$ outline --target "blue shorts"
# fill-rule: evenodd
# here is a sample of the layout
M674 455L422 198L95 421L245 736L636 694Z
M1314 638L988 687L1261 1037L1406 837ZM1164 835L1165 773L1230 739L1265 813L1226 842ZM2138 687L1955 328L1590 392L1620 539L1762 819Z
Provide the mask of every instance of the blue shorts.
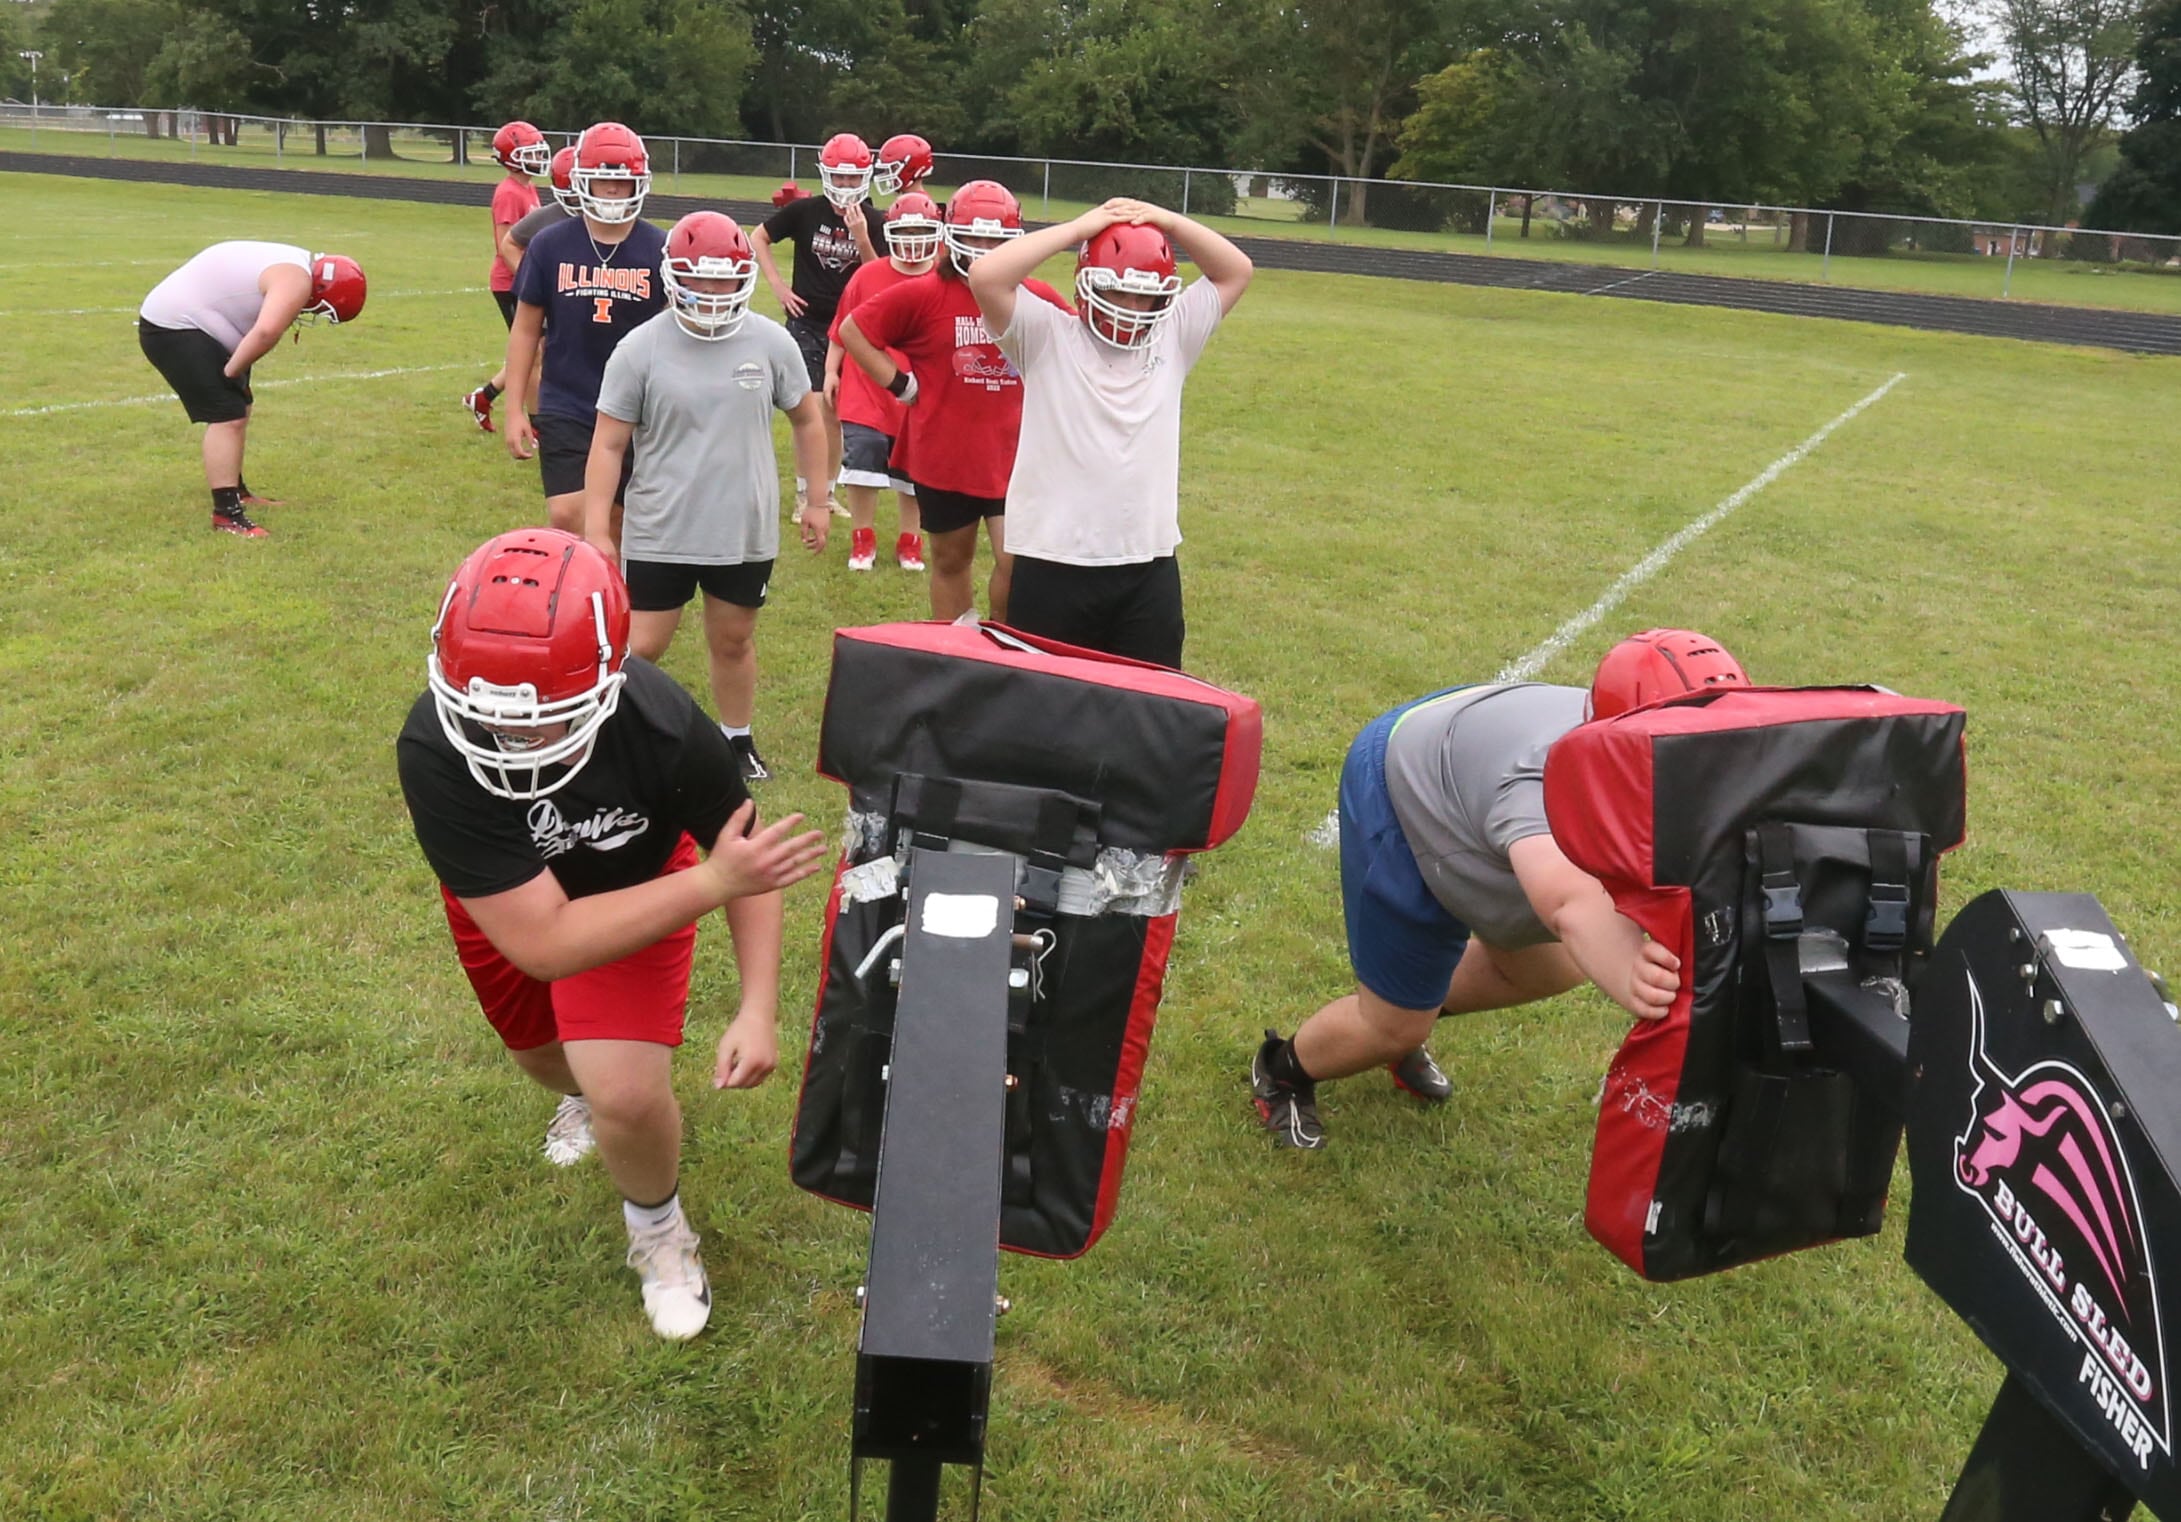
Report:
M1361 731L1349 750L1339 785L1339 844L1343 906L1351 965L1359 985L1397 1008L1438 1010L1447 996L1453 972L1470 939L1470 929L1446 910L1430 892L1396 818L1385 780L1385 752L1394 725L1409 708L1443 694L1435 693L1377 717Z

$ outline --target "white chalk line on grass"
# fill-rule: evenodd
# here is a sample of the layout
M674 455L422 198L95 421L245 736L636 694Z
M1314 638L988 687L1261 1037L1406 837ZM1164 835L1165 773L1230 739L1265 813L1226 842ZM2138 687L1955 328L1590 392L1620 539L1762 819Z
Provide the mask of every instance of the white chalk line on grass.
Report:
M1898 371L1886 381L1843 411L1714 507L1667 538L1611 584L1592 605L1565 622L1551 636L1496 674L1495 683L1526 682L1535 677L1550 661L1622 603L1630 593L1664 568L1678 553L1818 448L1830 435L1884 397L1907 375ZM1306 835L1307 842L1329 849L1339 843L1338 814L1336 809Z
M477 368L476 360L427 366L393 368L361 372L344 372L269 380L255 383L253 391L323 382L365 380ZM17 418L99 408L170 403L175 400L172 392L131 397L55 404L39 407L22 408L0 413L0 417Z
M140 311L141 303L135 305L64 309L24 308L0 310L0 319L18 317L131 314ZM372 293L375 299L419 298L471 294L483 291L485 287L465 287L440 290L396 291Z

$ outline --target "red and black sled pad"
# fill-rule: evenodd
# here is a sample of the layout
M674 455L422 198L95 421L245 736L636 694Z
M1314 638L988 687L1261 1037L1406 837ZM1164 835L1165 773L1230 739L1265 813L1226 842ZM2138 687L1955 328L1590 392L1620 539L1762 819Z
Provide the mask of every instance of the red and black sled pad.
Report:
M915 623L837 630L818 769L850 788L849 834L828 912L824 967L791 1150L791 1174L802 1188L863 1209L873 1200L896 996L892 979L905 908L899 880L911 848L1000 851L1017 857L1017 957L1009 992L1008 1111L1000 1245L1055 1258L1080 1255L1102 1234L1115 1208L1178 907L1183 854L1215 847L1241 827L1256 788L1263 720L1254 701L1169 670L1017 635L994 625Z
M1864 688L1721 688L1577 727L1553 746L1545 770L1546 809L1555 840L1570 859L1604 883L1620 911L1682 959L1682 989L1666 1018L1636 1023L1605 1076L1585 1210L1590 1233L1648 1280L1675 1280L1879 1229L1902 1124L1899 1108L1826 1063L1812 1041L1803 979L1823 973L1884 994L1905 1017L1905 977L1931 949L1938 855L1960 843L1964 828L1963 710Z

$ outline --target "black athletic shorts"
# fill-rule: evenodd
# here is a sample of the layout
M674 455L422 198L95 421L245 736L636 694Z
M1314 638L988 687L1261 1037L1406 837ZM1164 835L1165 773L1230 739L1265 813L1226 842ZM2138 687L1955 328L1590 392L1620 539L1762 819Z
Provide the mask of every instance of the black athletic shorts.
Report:
M141 350L174 391L192 422L210 424L239 421L247 416L253 400L247 368L240 377L230 378L223 373L231 354L215 338L197 329L169 329L139 320L138 329Z
M1005 515L1005 499L983 497L916 484L912 489L921 507L923 530L931 534L943 534L974 526L982 519Z
M1008 601L1008 624L1022 631L1097 651L1179 669L1182 657L1185 628L1178 563L1171 554L1147 562L1084 567L1016 555Z
M811 388L820 391L824 383L826 358L829 350L828 324L816 322L806 316L788 318L785 325L805 360Z
M721 565L704 565L628 560L622 568L634 611L658 612L683 608L699 589L712 598L752 610L764 607L774 560Z
M512 290L507 291L493 291L492 294L503 316L504 323L511 329L518 299Z
M594 425L575 419L558 415L539 415L532 420L538 437L538 452L544 495L549 498L582 492ZM624 454L616 500L620 500L627 488L633 470L633 444Z

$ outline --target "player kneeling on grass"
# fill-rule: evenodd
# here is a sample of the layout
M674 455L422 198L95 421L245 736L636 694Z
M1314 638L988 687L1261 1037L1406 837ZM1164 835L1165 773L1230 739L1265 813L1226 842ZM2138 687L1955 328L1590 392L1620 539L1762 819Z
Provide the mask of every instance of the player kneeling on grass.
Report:
M1622 641L1599 663L1591 689L1527 683L1478 685L1444 691L1384 713L1361 731L1348 752L1339 787L1340 873L1348 944L1357 990L1322 1007L1287 1041L1268 1031L1250 1069L1255 1106L1278 1145L1314 1149L1324 1144L1314 1084L1387 1064L1403 1087L1438 1102L1450 1088L1422 1045L1438 1018L1551 998L1589 980L1639 1019L1666 1016L1679 986L1679 959L1617 911L1602 884L1569 861L1550 834L1544 806L1543 769L1551 744L1578 725L1706 686L1747 684L1739 663L1715 642L1687 630L1650 630Z
M888 258L863 264L852 275L840 299L831 328L824 372L824 396L840 420L843 437L842 488L853 524L848 565L854 571L871 571L877 559L875 522L879 489L891 485L897 494L899 530L894 553L902 570L924 570L920 516L913 483L889 464L905 422L905 406L874 383L860 365L846 365L840 334L842 324L863 302L933 270L945 233L936 203L919 191L903 193L885 214ZM887 354L897 367L907 368L907 356L896 349Z
M366 278L356 262L340 254L313 254L299 246L253 241L228 241L203 250L157 285L140 307L138 327L141 350L174 391L192 422L203 424L202 464L212 499L212 528L246 537L266 537L266 531L251 519L246 509L274 501L251 493L242 474L246 435L254 403L250 370L297 322L322 318L334 324L355 320L366 302Z
M726 741L683 689L643 659L629 656L627 591L610 563L582 540L553 530L523 529L490 540L465 561L444 593L428 659L428 690L411 709L397 746L400 779L417 838L436 876L461 965L517 1067L563 1098L546 1135L547 1158L571 1164L595 1146L620 1194L644 1304L657 1333L672 1340L695 1336L709 1318L710 1290L677 1194L681 1122L671 1080L671 1054L682 1039L697 918L723 906L741 983L740 1009L717 1043L714 1087L753 1088L774 1070L782 890L816 870L824 844L818 832L793 833L799 814L761 828Z
M823 416L796 341L776 322L747 310L759 275L750 242L732 218L707 210L681 218L668 236L661 269L669 310L631 332L604 368L585 482L585 534L593 545L621 564L633 606L632 650L649 661L664 657L688 601L701 587L711 682L720 722L746 781L770 776L751 735L757 670L753 638L779 550L779 484L771 428L774 408L789 415L798 462L819 486L802 517L803 540L813 551L824 548L831 504L822 473L826 444ZM614 505L631 447L623 520L616 531Z

